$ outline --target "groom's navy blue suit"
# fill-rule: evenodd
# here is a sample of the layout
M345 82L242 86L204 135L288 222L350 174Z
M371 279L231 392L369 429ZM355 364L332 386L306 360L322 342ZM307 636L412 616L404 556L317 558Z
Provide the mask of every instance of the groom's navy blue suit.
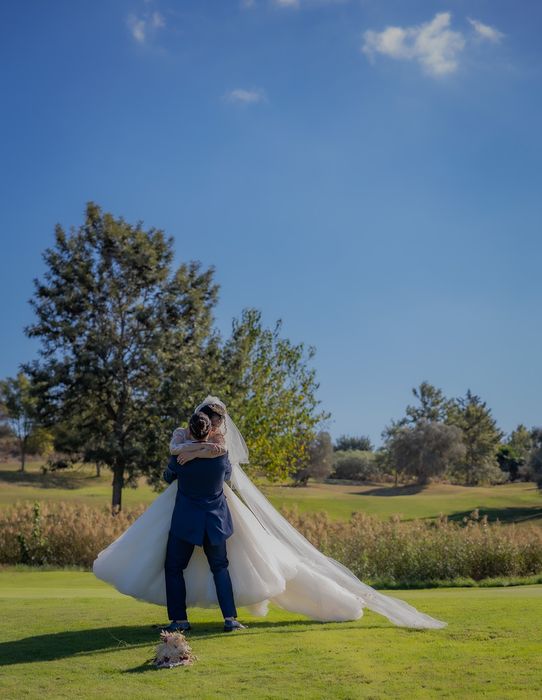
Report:
M195 545L202 545L214 577L218 601L224 617L237 617L228 565L226 541L233 533L233 525L223 488L224 480L230 478L232 468L227 455L210 458L194 458L182 466L178 464L176 456L172 455L163 476L168 483L178 480L176 499L171 521L165 560L165 572L168 615L170 620L186 620L186 590L183 571L188 565Z

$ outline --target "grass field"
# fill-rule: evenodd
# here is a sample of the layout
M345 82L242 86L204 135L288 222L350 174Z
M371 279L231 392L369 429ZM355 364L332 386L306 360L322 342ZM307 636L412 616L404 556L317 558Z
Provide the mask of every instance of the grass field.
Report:
M217 610L193 610L191 617L194 628L190 641L199 661L192 667L158 671L148 664L158 639L158 630L152 626L165 623L165 609L126 598L88 573L75 571L33 572L4 569L0 571L0 595L2 610L0 621L0 696L5 700L44 698L107 699L118 696L137 699L182 697L202 699L240 697L255 699L346 698L499 698L539 698L542 684L540 616L542 605L542 586L493 589L447 589L393 592L423 610L450 623L445 630L417 631L397 628L370 611L357 622L321 624L274 608L267 619L240 615L250 626L246 632L223 635Z
M268 486L263 489L275 506L297 506L301 512L327 511L332 518L348 519L352 512L359 511L383 517L399 514L405 519L438 517L442 513L459 520L477 507L492 520L498 518L505 522L530 522L542 524L542 496L533 483L519 483L488 487L467 487L444 484L434 484L424 488L414 486L394 488L389 485L352 485L312 484L305 488ZM109 504L111 492L111 475L106 470L99 479L88 469L72 470L68 472L42 475L37 464L31 464L26 474L18 473L16 463L10 463L0 467L0 508L20 500L70 500L101 505ZM143 481L138 489L124 489L123 501L126 506L150 502L157 496Z

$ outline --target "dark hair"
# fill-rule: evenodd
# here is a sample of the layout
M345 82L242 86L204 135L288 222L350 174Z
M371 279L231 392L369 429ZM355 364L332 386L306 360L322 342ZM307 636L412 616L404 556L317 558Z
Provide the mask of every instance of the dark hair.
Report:
M223 407L218 404L205 404L200 410L200 412L208 416L211 420L211 422L220 425L224 419L225 411Z
M212 428L210 417L201 411L199 411L191 416L189 423L190 433L198 440L204 440L209 434Z

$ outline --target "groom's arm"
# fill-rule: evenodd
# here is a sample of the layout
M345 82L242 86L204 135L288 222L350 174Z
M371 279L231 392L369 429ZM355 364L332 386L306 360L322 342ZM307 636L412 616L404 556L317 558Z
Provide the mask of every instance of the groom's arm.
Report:
M169 460L168 464L162 475L164 480L169 484L173 483L178 476L178 471L180 468L176 460L176 456L171 456Z

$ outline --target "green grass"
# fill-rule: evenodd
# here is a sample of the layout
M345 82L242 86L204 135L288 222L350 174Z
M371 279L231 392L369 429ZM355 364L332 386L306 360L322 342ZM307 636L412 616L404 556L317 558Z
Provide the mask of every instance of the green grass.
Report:
M158 630L152 626L165 622L165 610L118 594L115 590L83 571L20 572L7 569L0 572L0 695L5 700L44 698L109 698L120 696L136 700L178 697L204 699L243 697L252 699L297 698L428 698L538 698L542 682L540 619L542 586L494 589L445 589L393 592L423 610L450 623L445 630L416 631L397 628L371 612L357 622L322 624L274 608L263 620L240 615L250 625L246 633L221 634L218 610L192 610L193 633L190 640L198 660L193 667L157 671L148 664L158 639Z
M275 506L297 506L301 512L324 510L333 518L346 519L356 510L380 517L387 517L398 514L404 519L431 518L444 514L454 519L461 519L477 508L491 520L499 519L504 522L535 522L542 525L542 496L533 483L516 483L484 487L469 487L446 484L432 484L426 487L406 486L395 488L389 485L362 485L313 484L305 488L273 487L266 489Z
M438 517L442 513L459 520L477 507L492 520L497 518L505 522L530 522L542 524L542 496L533 483L517 483L488 487L467 487L444 484L434 484L424 488L412 486L395 488L389 485L366 485L312 484L305 488L267 486L263 489L276 507L297 505L301 512L326 511L333 519L348 519L352 512L359 511L385 518L398 513L405 519ZM101 505L109 504L111 493L111 473L105 470L98 479L89 468L42 475L38 463L31 464L26 475L18 472L15 462L0 467L0 508L19 500L68 500ZM124 489L123 500L125 506L151 502L157 495L142 481L138 489Z

